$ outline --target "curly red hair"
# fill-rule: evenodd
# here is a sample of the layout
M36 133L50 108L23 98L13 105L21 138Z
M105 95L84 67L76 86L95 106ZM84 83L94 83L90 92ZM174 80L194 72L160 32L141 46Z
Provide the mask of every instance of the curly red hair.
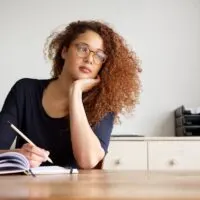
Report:
M140 85L141 87L139 76L140 69L138 60L134 51L129 50L129 49L123 38L110 27L106 24L98 21L76 21L78 22L73 22L66 26L64 30L57 32L52 33L47 39L44 50L46 56L53 62L52 71L52 78L58 77L62 70L64 63L64 61L61 56L61 52L64 47L68 48L73 40L75 40L80 34L86 32L88 29L97 33L102 37L104 44L105 52L108 57L106 61L103 65L99 73L101 80L100 84L96 87L89 91L83 94L83 101L88 120L91 125L93 125L100 121L108 112L114 113L115 117L118 117L118 114L132 111L135 107L138 102L140 91Z

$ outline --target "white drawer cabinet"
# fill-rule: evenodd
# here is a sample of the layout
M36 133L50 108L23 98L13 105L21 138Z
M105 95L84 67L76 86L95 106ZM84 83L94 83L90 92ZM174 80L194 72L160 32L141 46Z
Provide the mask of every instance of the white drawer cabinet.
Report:
M128 169L141 170L146 170L147 168L147 143L142 141L111 141L110 144L107 156L105 157L104 164L104 169L125 169L130 170Z
M121 170L170 170L200 170L200 137L163 137L145 137L143 138L137 138L113 139L111 140L107 156L105 158L103 167L104 169Z
M148 142L148 152L149 170L200 170L200 141L150 141L152 142Z

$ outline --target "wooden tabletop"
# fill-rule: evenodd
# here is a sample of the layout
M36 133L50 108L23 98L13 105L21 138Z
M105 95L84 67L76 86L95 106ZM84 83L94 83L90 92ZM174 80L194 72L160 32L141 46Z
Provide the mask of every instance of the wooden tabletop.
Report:
M179 199L182 200L186 199L191 200L196 199L200 199L200 172L155 172L133 171L116 171L96 170L80 171L80 174L64 175L39 175L35 178L31 176L21 175L0 176L0 199L49 199L53 200L72 199L74 200L79 199L94 199L102 200L113 199L117 200L134 199L139 199L146 200L157 199L161 200L168 199L175 200Z

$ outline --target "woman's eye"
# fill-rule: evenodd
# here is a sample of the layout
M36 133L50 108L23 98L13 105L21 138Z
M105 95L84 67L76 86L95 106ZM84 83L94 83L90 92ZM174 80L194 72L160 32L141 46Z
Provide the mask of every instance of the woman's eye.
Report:
M100 61L103 62L104 61L104 57L103 57L99 55L100 56L98 56Z
M80 50L83 52L87 52L87 47L80 47Z
M97 53L96 56L101 62L104 62L105 58L105 55L101 53Z

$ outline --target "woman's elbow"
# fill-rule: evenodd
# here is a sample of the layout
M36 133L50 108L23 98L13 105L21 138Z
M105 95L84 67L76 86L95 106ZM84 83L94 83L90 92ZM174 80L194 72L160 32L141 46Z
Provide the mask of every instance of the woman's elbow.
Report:
M93 158L85 159L87 158L79 158L77 162L79 167L82 169L92 169L97 165L99 161L97 159Z
M83 155L77 159L77 163L81 169L92 169L97 166L97 165L103 158L105 153L103 152L105 151L101 152L101 154L97 156L98 155L92 155L88 157L89 156L83 156Z

